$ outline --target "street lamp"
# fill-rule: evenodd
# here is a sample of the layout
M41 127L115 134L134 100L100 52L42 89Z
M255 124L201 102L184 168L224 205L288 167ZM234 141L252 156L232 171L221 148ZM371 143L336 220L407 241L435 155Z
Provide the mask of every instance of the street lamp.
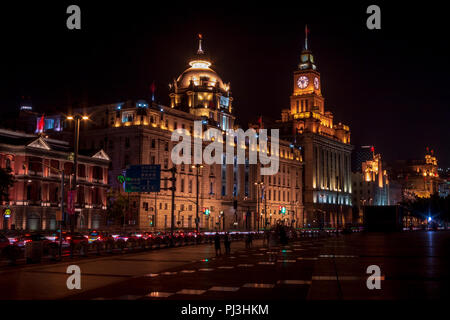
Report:
M259 233L260 218L261 220L260 213L259 203L260 195L260 191L259 193L260 188L264 185L264 182L260 181L259 182L255 182L254 185L257 186L257 230Z
M78 159L79 139L80 121L82 120L84 121L89 120L89 116L77 114L73 116L67 116L66 120L74 120L75 122L74 146L74 167L73 171L74 175L72 189L71 187L72 192L77 190L77 173L78 165L77 161ZM73 234L74 231L74 214L70 219L70 229Z
M191 166L192 168L196 168L197 169L196 172L196 228L197 234L199 231L199 177L200 169L204 166L200 164L196 164Z

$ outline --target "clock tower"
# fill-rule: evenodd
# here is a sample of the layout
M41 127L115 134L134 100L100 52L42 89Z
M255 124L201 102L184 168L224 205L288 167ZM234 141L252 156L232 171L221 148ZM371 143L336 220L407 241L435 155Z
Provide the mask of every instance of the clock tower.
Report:
M321 91L320 74L317 69L312 52L308 49L308 30L306 25L305 30L305 45L300 57L300 63L297 70L295 70L293 75L294 85L293 93L290 98L291 104L290 112L292 116L299 115L304 112L316 111L321 114L324 114L324 99L322 96Z

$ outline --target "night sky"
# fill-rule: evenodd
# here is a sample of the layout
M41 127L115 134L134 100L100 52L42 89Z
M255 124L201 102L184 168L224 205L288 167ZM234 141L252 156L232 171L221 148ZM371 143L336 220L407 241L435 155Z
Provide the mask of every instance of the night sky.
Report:
M168 105L168 83L186 69L189 58L196 52L198 32L204 35L204 49L213 58L213 67L225 82L231 82L235 113L243 126L258 115L279 119L281 109L288 107L293 85L292 73L297 67L304 40L304 27L307 23L310 30L309 43L320 71L326 108L334 113L336 121L350 125L353 145L373 145L385 160L423 158L426 146L435 150L440 166L450 167L449 97L450 93L449 31L447 11L441 5L427 1L427 8L408 2L398 7L378 2L345 4L339 0L333 5L323 1L286 2L247 2L233 3L222 1L199 2L193 1L178 2L166 1L161 5L154 1L122 1L118 3L95 1L96 5L86 1L74 1L51 4L36 1L8 6L2 4L0 23L2 49L0 87L0 105L2 112L17 108L21 96L30 96L35 109L41 112L65 111L69 103L85 101L92 105L137 98L150 98L150 84L155 81L157 89L156 100ZM66 29L66 7L71 4L81 5L82 31ZM368 30L366 26L368 4L378 4L381 8L382 30Z

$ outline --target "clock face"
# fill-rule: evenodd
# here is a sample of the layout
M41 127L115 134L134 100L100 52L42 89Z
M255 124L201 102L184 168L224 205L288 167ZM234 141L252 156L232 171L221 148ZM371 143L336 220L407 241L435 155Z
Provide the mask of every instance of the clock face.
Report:
M319 88L319 80L316 76L314 79L314 85L316 90L320 89Z
M305 76L300 76L298 79L297 84L299 88L303 89L307 87L309 82L308 78Z

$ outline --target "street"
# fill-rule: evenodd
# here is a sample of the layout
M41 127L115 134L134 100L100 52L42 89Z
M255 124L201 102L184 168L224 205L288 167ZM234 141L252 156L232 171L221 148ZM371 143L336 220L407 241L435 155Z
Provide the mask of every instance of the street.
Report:
M262 246L262 240L254 241L252 248L246 250L243 242L233 242L230 256L223 255L216 258L213 245L202 245L158 250L140 253L118 254L96 258L75 259L71 262L0 269L0 299L69 299L96 300L115 299L134 300L138 299L213 300L340 300L358 300L435 299L450 296L450 284L448 272L450 265L450 232L419 231L387 234L375 233L358 233L320 238L303 238L286 246L279 246L268 249ZM68 290L66 286L66 269L69 264L77 264L81 269L81 290ZM367 277L366 268L371 265L378 265L381 270L381 289L369 290L366 285Z

